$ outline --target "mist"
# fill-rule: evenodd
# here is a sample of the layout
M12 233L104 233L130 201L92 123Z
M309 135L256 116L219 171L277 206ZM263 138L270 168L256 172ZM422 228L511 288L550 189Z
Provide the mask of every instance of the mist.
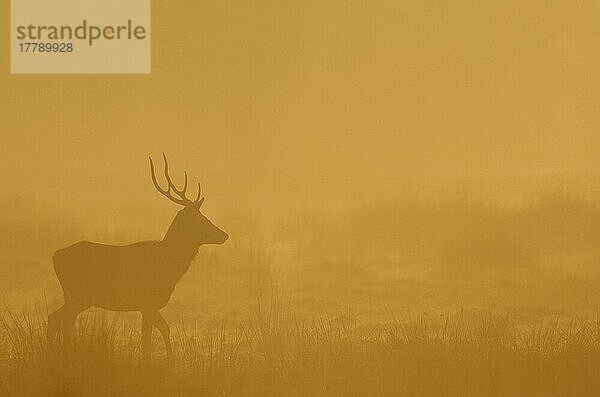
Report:
M592 1L419 2L310 0L303 2L248 2L152 3L152 73L147 75L0 75L0 181L0 339L0 392L39 395L49 390L81 395L341 395L597 395L599 362L600 200L600 104L599 5ZM230 237L223 245L194 247L199 251L162 312L172 331L174 362L160 358L164 350L156 345L150 366L138 366L139 321L136 313L119 315L93 308L77 320L71 357L46 343L47 318L66 302L53 265L52 254L81 240L117 247L143 241L158 245L183 204L167 200L151 183L149 157L154 159L162 186L162 153L167 154L172 182L181 187L186 173L192 191L199 181L206 202L196 209ZM0 56L8 60L9 48L0 45ZM0 18L9 20L8 6L2 6ZM0 36L8 43L8 28Z
M254 206L267 201L308 200L327 191L329 196L370 192L401 196L403 183L421 183L427 179L598 172L599 138L597 51L600 30L595 22L600 12L594 3L547 2L453 2L449 4L380 2L368 6L361 2L314 1L300 5L220 2L197 5L153 5L152 74L147 76L40 75L0 77L5 94L0 116L3 128L0 144L9 149L2 158L3 195L38 196L41 190L49 201L65 200L76 195L89 203L100 188L104 195L135 195L137 203L154 201L148 182L147 155L169 154L177 168L194 174L220 202L252 201Z

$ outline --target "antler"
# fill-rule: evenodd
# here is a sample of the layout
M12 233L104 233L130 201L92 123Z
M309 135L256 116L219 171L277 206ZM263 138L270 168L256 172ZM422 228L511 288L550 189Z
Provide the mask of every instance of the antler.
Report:
M199 182L198 185L198 193L196 199L193 201L186 197L188 182L187 172L184 172L184 185L182 189L178 189L172 181L169 174L168 163L165 153L163 153L164 167L164 173L168 184L167 189L162 189L158 183L156 178L154 166L152 158L149 156L152 181L156 189L163 195L175 203L185 206L195 206L199 208L204 203L204 197L201 198L201 187ZM172 190L177 196L177 198L170 194Z

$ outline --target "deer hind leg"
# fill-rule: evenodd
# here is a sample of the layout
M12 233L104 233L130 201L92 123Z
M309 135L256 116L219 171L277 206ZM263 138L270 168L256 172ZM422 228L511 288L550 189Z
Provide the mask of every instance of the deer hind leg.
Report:
M154 324L161 334L165 345L166 354L168 359L172 359L172 350L170 338L170 329L168 324L159 312L156 312L154 316L155 318Z
M59 331L62 330L63 340L63 344L65 348L69 346L73 327L76 319L81 310L66 304L48 316L47 333L48 346L54 342Z
M75 322L77 317L81 310L77 310L70 308L67 309L69 310L65 310L62 321L63 341L65 348L69 348L71 343L72 335Z
M64 312L64 305L62 307L48 315L47 328L47 341L48 347L54 342L60 328L62 328L62 320Z

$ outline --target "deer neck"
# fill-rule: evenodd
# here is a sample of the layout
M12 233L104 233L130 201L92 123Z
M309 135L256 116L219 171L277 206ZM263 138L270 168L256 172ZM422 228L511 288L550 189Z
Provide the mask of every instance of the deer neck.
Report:
M178 262L182 262L189 265L193 260L197 254L200 244L195 243L186 241L181 239L163 239L162 244L163 247L168 253L172 258Z
M189 267L197 254L200 244L187 234L179 231L177 227L172 224L163 239L161 243L167 261L171 264L172 268L178 272L182 276Z

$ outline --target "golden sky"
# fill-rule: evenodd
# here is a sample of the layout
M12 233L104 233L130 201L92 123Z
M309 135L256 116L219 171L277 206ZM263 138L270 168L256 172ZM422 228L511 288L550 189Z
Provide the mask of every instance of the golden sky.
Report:
M434 175L488 175L600 170L600 3L594 0L522 1L331 1L153 1L151 75L9 75L8 2L1 5L0 146L4 149L0 166L3 195L16 193L55 200L65 195L90 200L104 195L134 200L158 200L148 178L147 154L158 157L163 150L171 157L173 171L188 169L192 178L202 178L209 200L235 200L311 196L326 188L341 192L378 190L378 186Z

